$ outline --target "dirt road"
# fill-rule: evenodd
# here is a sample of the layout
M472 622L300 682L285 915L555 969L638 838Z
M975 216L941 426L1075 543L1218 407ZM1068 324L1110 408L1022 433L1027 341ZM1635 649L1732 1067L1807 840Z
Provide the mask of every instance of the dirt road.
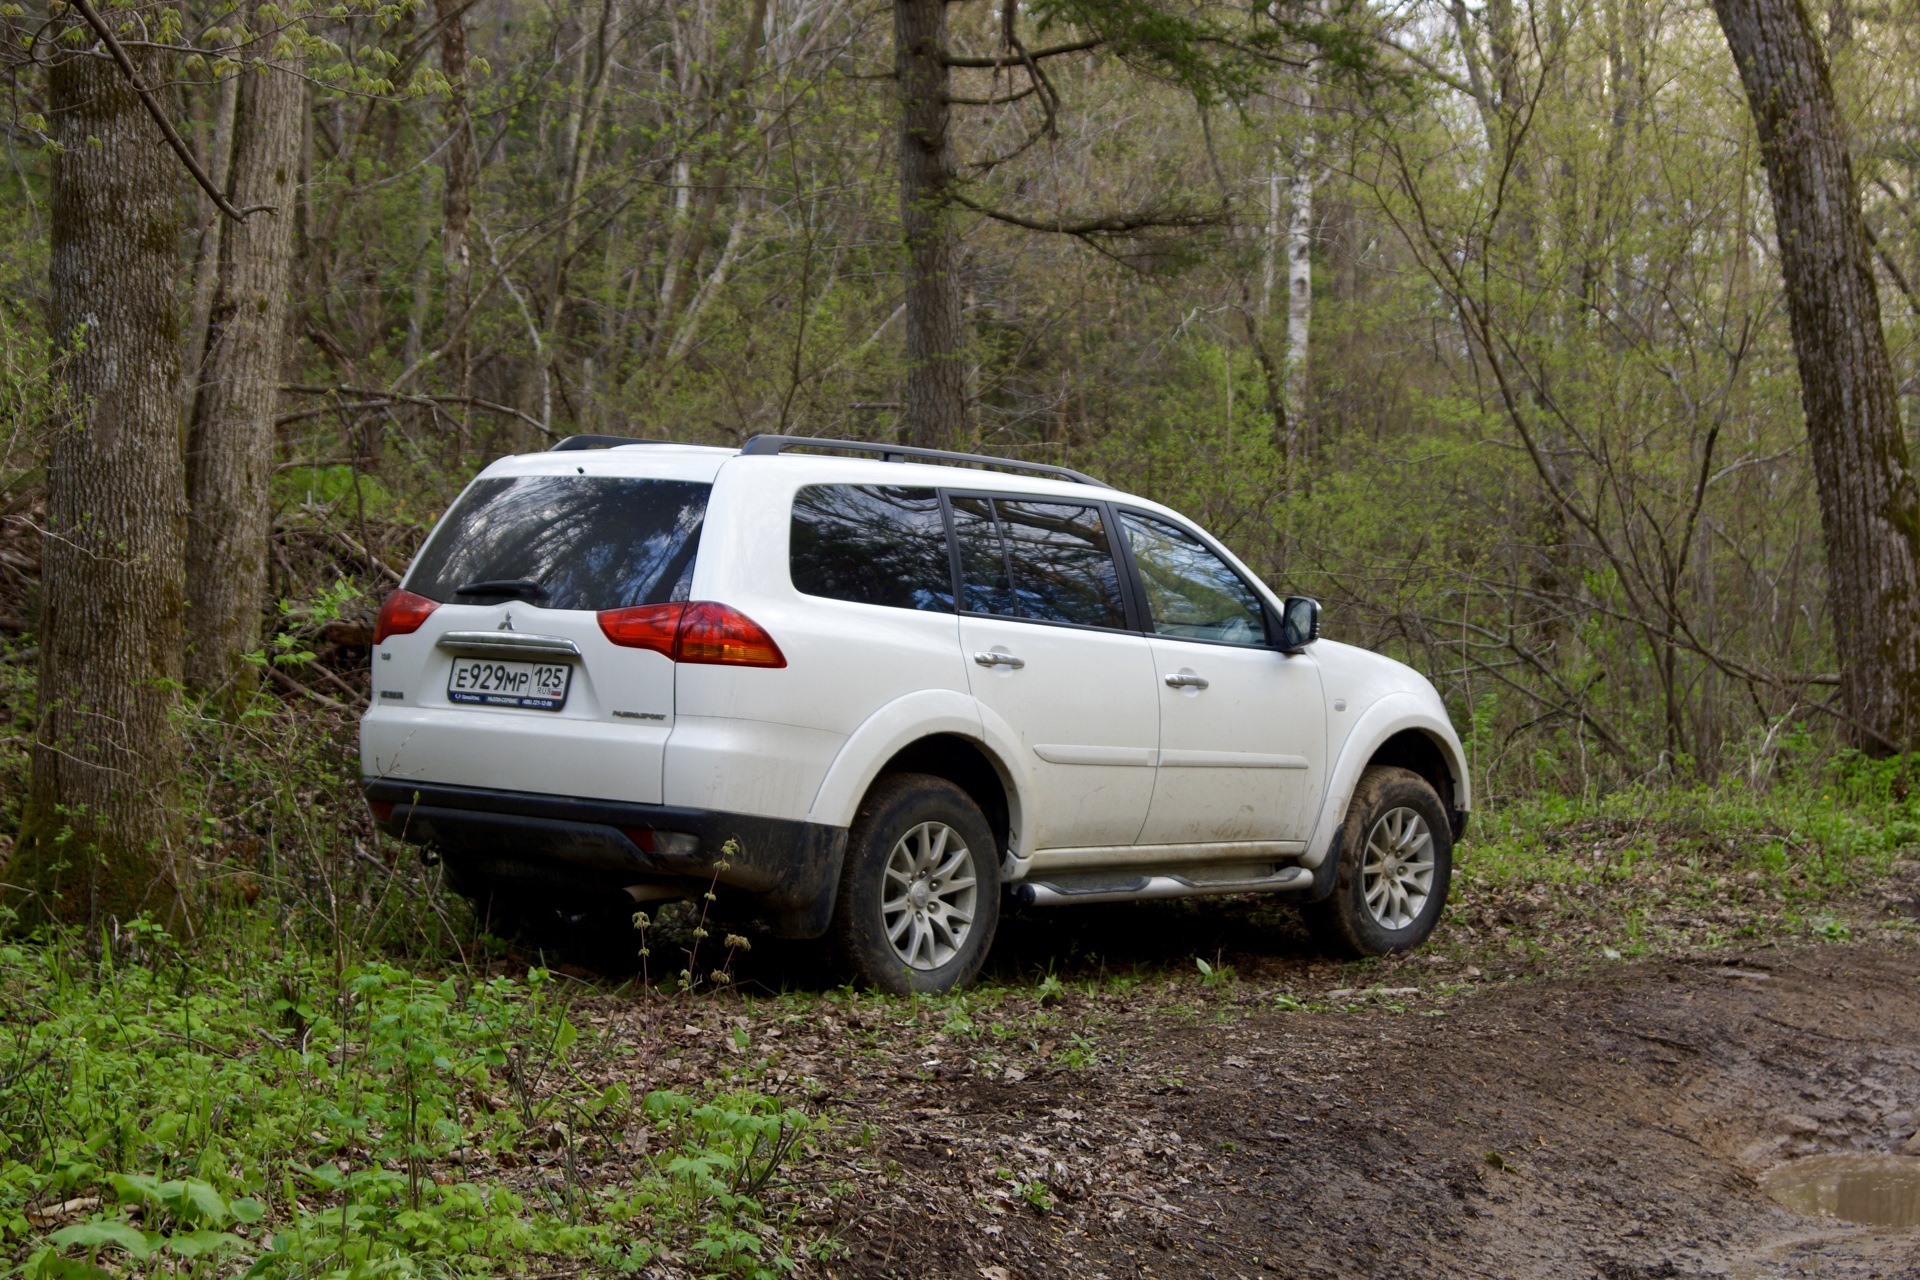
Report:
M1582 976L1502 979L1438 955L1372 970L1369 988L1329 987L1354 972L1300 957L1270 963L1291 975L1279 997L1268 973L1215 984L1163 979L1099 994L1028 987L974 1004L890 1005L849 995L683 1006L614 1005L621 1041L658 1046L632 1066L643 1083L721 1074L752 1058L765 1078L838 1117L835 1144L795 1178L823 1189L803 1217L845 1252L803 1269L831 1275L989 1280L1152 1276L1231 1277L1920 1277L1920 1234L1799 1217L1773 1204L1755 1178L1780 1160L1825 1151L1897 1151L1920 1124L1920 951L1885 943L1729 952L1682 961L1616 962Z
M1754 1176L1784 1157L1822 1151L1896 1148L1913 1132L1920 1103L1920 956L1831 946L1628 968L1601 977L1522 983L1452 1001L1441 1016L1411 990L1360 1004L1403 1003L1407 1012L1258 1012L1223 1023L1202 1017L1176 1029L1113 1023L1099 1039L1113 1064L1022 1079L882 1080L859 1090L860 1108L885 1118L877 1150L901 1164L898 1182L866 1191L852 1272L875 1275L1125 1276L1679 1276L1920 1275L1920 1234L1824 1223L1786 1213L1757 1189ZM1003 1194L1014 1181L1048 1185L1046 1214Z

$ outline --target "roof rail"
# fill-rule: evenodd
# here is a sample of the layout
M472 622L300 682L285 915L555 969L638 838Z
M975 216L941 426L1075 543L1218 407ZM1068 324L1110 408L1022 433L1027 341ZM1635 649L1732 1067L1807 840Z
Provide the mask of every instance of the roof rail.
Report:
M549 452L577 451L618 447L630 445L667 445L675 442L603 435L572 435L549 447Z
M813 448L836 452L878 455L884 461L927 460L933 462L964 463L1037 474L1104 488L1112 488L1100 479L1070 468L1001 457L922 447L786 435L757 435L748 440L740 452L747 456L772 456L797 448Z

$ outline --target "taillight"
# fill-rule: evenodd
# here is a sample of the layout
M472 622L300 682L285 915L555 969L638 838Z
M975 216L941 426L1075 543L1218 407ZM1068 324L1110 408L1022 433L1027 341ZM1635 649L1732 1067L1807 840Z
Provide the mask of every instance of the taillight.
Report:
M369 801L369 807L376 821L380 823L384 823L390 820L395 808L395 804L390 802Z
M767 632L747 616L725 605L711 602L698 602L688 606L681 622L675 653L676 662L782 668L786 665L783 654Z
M378 646L391 636L409 634L417 630L438 606L438 602L405 590L395 590L385 600L378 616L373 643Z
M683 603L640 606L599 612L597 618L603 632L611 642L618 646L650 650L672 659L682 616L688 607Z
M598 613L598 621L605 636L616 645L655 651L680 663L782 668L786 665L784 656L769 634L753 620L729 606L710 602L640 606Z

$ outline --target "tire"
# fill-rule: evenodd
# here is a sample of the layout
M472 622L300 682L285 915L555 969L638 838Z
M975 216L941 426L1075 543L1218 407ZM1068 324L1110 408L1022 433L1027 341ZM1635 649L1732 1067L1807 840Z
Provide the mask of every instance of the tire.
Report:
M864 799L852 825L829 937L838 969L855 980L893 994L946 992L966 986L980 973L996 928L1000 905L999 848L987 822L974 801L950 781L928 775L902 773L881 777Z
M1349 957L1380 956L1417 947L1431 934L1443 911L1451 880L1451 831L1445 807L1427 780L1402 767L1368 767L1357 784L1342 829L1333 892L1323 901L1306 905L1307 918L1324 950Z

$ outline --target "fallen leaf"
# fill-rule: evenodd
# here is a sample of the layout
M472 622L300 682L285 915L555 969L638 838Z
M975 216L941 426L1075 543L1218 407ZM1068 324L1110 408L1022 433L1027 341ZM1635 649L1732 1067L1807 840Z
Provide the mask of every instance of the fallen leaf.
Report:
M81 1197L54 1204L30 1208L25 1212L29 1223L36 1228L45 1228L57 1225L72 1217L97 1209L101 1203L99 1197Z

